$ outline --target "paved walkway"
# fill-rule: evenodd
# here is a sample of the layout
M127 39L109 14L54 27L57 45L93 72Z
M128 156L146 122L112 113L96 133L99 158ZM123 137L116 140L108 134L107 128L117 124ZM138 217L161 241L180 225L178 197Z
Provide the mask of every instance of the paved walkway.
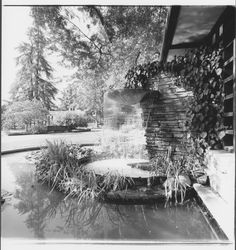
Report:
M22 149L34 147L38 147L45 146L46 144L46 140L52 141L57 140L62 140L68 142L66 143L81 144L95 144L99 143L99 140L101 136L101 130L93 130L90 132L64 133L46 134L28 135L24 135L12 136L2 135L1 140L1 152L5 152L6 151Z

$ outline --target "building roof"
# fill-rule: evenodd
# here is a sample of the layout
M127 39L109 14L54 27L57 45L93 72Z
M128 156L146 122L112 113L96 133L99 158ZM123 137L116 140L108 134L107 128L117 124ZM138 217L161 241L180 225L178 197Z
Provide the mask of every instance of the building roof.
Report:
M168 54L170 49L179 49L195 47L206 39L208 35L211 31L217 21L227 7L228 6L173 6L169 8L169 13L167 22L167 26L165 34L164 39L161 56L161 61L166 61Z

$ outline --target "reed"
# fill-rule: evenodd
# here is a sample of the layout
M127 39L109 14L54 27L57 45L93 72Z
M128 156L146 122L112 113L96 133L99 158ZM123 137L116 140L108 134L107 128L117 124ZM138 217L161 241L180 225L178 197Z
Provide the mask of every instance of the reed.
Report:
M105 194L106 193L112 190L120 190L125 189L132 183L132 179L117 173L116 174L108 172L103 176L96 175L94 171L88 171L85 166L94 156L92 149L86 149L82 147L73 145L68 145L62 141L57 141L51 142L47 141L47 149L43 149L32 155L34 159L36 167L36 177L42 182L47 183L50 187L52 192L55 188L66 193L65 200L70 196L74 196L78 197L78 202L90 199L103 199Z

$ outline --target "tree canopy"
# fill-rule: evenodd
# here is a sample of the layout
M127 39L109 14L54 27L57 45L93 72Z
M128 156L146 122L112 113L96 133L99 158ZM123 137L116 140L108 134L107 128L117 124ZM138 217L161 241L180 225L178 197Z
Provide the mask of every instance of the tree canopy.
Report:
M51 84L52 69L44 57L45 47L50 51L61 56L61 63L75 69L76 67L77 71L72 77L72 81L64 91L61 105L65 110L69 105L76 104L81 109L93 110L102 113L103 105L103 95L105 91L111 88L120 88L124 86L125 80L125 76L129 68L137 64L152 61L158 58L165 23L167 14L167 8L159 6L78 6L74 7L60 6L35 6L31 8L31 14L34 20L34 27L30 30L31 43L26 44L22 44L19 48L21 55L18 61L21 65L21 67L18 79L18 83L13 90L14 97L18 100L23 98L27 95L29 99L36 98L42 101L48 109L52 107L52 101L56 93L56 88Z
M154 6L88 6L72 7L55 6L51 7L32 7L32 16L38 20L38 24L46 30L50 31L52 40L57 41L54 44L54 49L61 52L64 57L68 59L76 66L85 66L93 69L96 67L104 67L106 63L110 64L119 60L124 61L129 61L129 63L146 62L154 59L160 48L164 26L167 14L166 7Z

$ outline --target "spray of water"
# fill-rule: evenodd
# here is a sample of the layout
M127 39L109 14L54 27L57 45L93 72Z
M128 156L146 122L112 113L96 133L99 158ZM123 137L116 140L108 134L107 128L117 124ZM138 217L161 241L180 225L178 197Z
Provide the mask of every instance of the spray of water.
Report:
M146 141L145 136L145 128L143 125L142 110L140 104L140 102L144 96L145 96L146 92L142 90L115 90L115 91L107 93L104 98L104 122L103 135L101 143L102 148L107 152L111 152L111 156L114 155L113 157L123 159L131 158L140 159L147 159L148 157L147 152L145 148Z
M141 90L136 90L127 89L123 90L117 90L106 93L104 97L104 125L103 129L100 150L106 153L106 160L93 162L88 167L96 171L104 173L108 171L113 172L117 171L120 174L131 177L141 177L146 178L152 175L151 172L138 169L141 164L148 164L148 153L146 149L146 143L145 132L148 121L148 119L144 125L143 113L140 105L141 101L147 93L147 91Z

